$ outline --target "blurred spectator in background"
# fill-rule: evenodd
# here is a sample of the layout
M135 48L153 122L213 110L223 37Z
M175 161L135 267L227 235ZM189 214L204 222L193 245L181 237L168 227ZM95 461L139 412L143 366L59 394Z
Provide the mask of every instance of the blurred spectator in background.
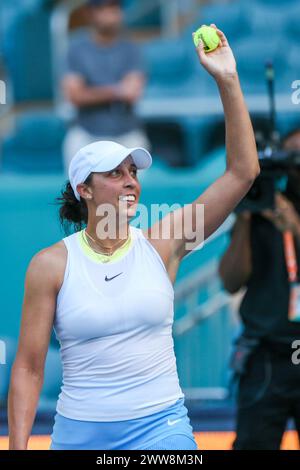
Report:
M65 169L67 170L70 160L81 147L98 140L113 140L128 147L142 147L149 148L149 143L141 124L134 111L134 105L142 95L145 79L141 55L137 46L124 37L122 23L123 19L120 0L89 0L88 5L89 14L92 31L80 39L75 40L71 43L68 55L68 70L63 82L63 86L66 97L78 110L76 124L68 132L64 145L64 151Z
M296 168L288 172L288 181L285 193L276 193L275 209L256 213L243 212L238 215L232 234L231 243L221 261L219 271L225 287L231 294L235 293L243 286L247 287L240 309L243 326L243 332L237 343L232 362L232 366L239 380L238 386L237 435L233 449L259 449L274 450L280 448L281 440L289 418L293 417L300 436L300 365L295 364L292 358L296 340L300 340L300 294L298 300L297 312L291 317L290 304L295 266L300 265L300 169ZM300 128L289 134L283 141L283 149L300 151ZM287 230L292 234L290 244L283 238ZM287 253L294 246L296 256L292 257ZM294 267L287 268L287 256Z

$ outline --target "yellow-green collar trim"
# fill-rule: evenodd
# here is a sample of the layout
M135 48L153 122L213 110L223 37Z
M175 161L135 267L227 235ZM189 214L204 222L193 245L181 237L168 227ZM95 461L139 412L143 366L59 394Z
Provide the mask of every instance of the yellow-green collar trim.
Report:
M132 240L131 233L125 244L115 251L115 252L112 256L108 256L97 253L89 246L86 240L84 230L83 230L78 233L79 244L85 255L90 259L95 262L100 263L108 263L115 262L119 260L125 256L130 249L132 245Z

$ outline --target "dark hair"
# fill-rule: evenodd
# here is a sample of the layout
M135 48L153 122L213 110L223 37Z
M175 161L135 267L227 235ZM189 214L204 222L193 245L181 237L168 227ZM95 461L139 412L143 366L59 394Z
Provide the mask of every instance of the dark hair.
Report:
M76 232L82 230L87 223L88 219L88 211L86 203L84 199L80 198L80 201L76 198L72 187L68 180L61 192L61 196L55 199L57 203L61 206L59 210L59 217L61 225L65 233L69 235L72 231ZM92 177L91 173L83 183L87 184L91 183Z

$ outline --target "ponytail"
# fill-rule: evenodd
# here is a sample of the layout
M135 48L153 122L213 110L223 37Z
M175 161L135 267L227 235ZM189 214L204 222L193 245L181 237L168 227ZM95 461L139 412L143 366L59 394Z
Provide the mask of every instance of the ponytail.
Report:
M86 203L84 199L80 198L80 202L76 198L72 187L69 180L65 185L61 192L61 197L56 198L56 202L60 205L59 213L59 217L61 225L63 229L66 234L70 234L73 228L75 232L82 230L87 223L88 219L88 211ZM86 184L90 183L91 177L93 175L89 175L85 182Z

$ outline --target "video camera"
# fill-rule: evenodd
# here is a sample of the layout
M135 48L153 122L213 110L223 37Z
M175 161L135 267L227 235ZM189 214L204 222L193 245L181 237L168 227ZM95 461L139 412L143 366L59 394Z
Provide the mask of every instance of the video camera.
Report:
M286 188L289 172L297 167L300 171L300 151L288 151L281 148L279 134L276 128L276 115L274 91L274 72L272 63L268 62L266 65L266 77L270 102L270 110L268 136L267 141L262 143L257 141L258 147L262 148L258 153L261 172L248 193L236 208L235 212L239 213L247 210L253 213L259 213L266 209L274 209L275 203L275 194L277 190L283 192Z
M258 152L261 172L248 193L236 208L237 213L245 211L249 211L253 213L259 213L266 209L274 209L275 203L275 195L276 191L284 191L286 187L289 172L297 167L300 171L300 151L286 151L278 148L278 149L267 148L264 150Z

